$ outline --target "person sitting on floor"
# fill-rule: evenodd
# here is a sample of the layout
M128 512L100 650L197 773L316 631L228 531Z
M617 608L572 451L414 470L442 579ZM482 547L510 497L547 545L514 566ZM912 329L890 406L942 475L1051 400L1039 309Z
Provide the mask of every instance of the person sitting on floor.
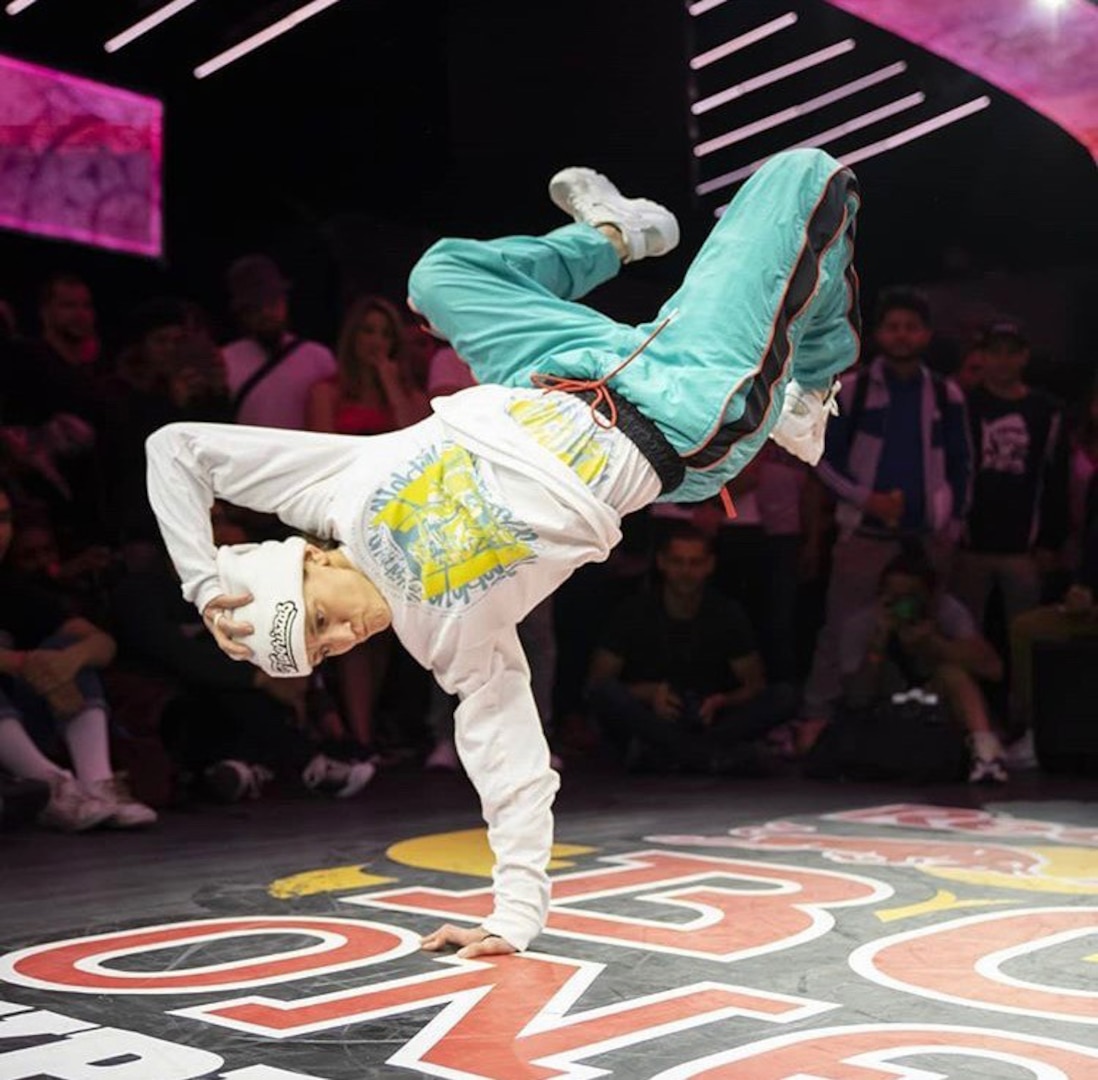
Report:
M879 580L877 601L844 622L839 645L843 690L842 707L862 711L876 704L892 701L895 694L925 688L942 697L953 719L967 732L972 752L970 782L1006 782L1007 774L1002 745L993 728L980 680L995 682L1003 677L1003 664L993 648L980 633L968 609L955 598L938 589L937 575L926 556L904 551L886 566Z
M658 549L656 563L661 575L660 589L628 600L616 613L592 659L589 678L591 705L610 742L626 749L628 766L641 762L708 771L731 771L751 764L750 743L793 717L797 704L795 691L787 685L767 685L764 669L747 616L738 604L707 589L716 565L712 540L696 527L684 522L668 532Z
M0 767L18 779L43 781L50 786L50 801L38 818L41 825L65 831L81 831L102 824L124 829L155 823L156 811L135 800L111 766L108 739L108 707L97 673L113 660L116 645L109 635L84 618L70 616L54 596L31 584L3 563L12 541L12 502L6 490L0 488L0 745ZM51 744L59 733L69 756L75 776L47 757L37 743Z

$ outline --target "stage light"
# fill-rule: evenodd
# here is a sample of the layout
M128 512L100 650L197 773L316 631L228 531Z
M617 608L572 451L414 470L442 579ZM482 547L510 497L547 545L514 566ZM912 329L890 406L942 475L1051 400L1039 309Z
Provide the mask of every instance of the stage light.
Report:
M936 117L872 144L844 155L840 159L844 164L851 165L897 148L985 109L990 105L990 98L984 95Z
M830 46L735 85L699 101L693 107L693 112L697 115L744 96L753 91L772 84L808 68L829 61L854 49L855 45L851 38Z
M689 61L691 69L696 71L797 23L799 17L794 13L790 12L755 28L693 58Z
M29 8L37 0L10 0L5 9L6 13L13 16Z
M701 144L695 148L695 156L699 157L714 150L723 148L790 121L809 114L904 72L907 67L906 62L900 61L793 106L768 115Z
M193 69L195 77L201 79L227 66L243 56L257 49L311 17L339 2L339 0L314 0L275 23Z
M106 51L112 53L122 48L155 27L196 2L196 0L172 0L172 2L159 9L107 41L104 46Z
M923 92L915 92L904 97L831 128L817 133L789 146L786 150L809 146L820 147L922 103L926 100ZM733 184L751 175L767 161L767 156L748 165L699 184L696 188L697 195L705 195Z
M688 13L693 16L698 16L724 4L728 0L698 0L688 6Z
M1040 5L1049 10L1054 11L1058 11L1068 5L1069 0L1039 0Z

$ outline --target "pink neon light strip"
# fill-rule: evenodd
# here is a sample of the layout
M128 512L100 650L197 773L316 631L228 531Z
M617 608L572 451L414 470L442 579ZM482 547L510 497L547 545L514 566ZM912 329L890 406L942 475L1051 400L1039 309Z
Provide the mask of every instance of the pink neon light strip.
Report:
M966 69L1045 115L1077 139L1098 159L1098 79L1095 66L1098 55L1098 7L1085 0L1060 0L1055 7L1037 0L867 0L828 0L832 5L906 39Z
M76 241L114 250L158 257L162 250L161 176L163 148L163 108L159 100L0 55L0 226L33 234Z

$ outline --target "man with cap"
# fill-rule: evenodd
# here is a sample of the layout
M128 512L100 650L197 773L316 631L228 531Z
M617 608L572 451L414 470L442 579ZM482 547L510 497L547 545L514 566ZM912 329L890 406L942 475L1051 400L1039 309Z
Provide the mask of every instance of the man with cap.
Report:
M336 374L336 362L330 350L320 343L303 339L290 331L287 299L290 286L274 261L265 255L253 254L241 257L230 266L226 277L232 312L244 336L222 349L236 421L243 424L304 430L307 396L315 383Z
M493 912L477 927L445 926L424 938L427 949L457 946L464 957L524 950L543 927L548 910L553 798L557 787L515 625L581 564L606 558L619 538L621 517L657 499L698 500L714 496L769 436L809 461L820 457L837 374L857 357L857 291L851 263L858 196L854 174L821 151L803 150L776 156L745 185L697 255L682 285L651 324L624 326L574 301L616 273L622 264L669 252L680 237L674 215L650 200L625 198L609 180L589 169L567 168L550 183L550 197L576 221L543 237L439 241L410 275L410 303L469 362L481 385L433 401L434 414L411 428L380 436L356 437L200 424L170 425L148 441L150 497L184 588L223 650L274 675L298 675L391 625L402 643L460 703L454 719L457 750L480 798L495 859ZM287 524L337 544L331 549L299 539L216 552L207 517L214 497L279 515Z
M983 339L984 363L982 384L968 393L968 404L974 459L972 497L954 567L953 591L981 625L985 617L988 598L996 586L1000 591L1008 626L1016 617L1037 607L1042 597L1042 575L1055 568L1068 532L1069 451L1060 403L1050 395L1027 385L1024 375L1031 354L1027 334L1019 322L1003 316L988 324Z

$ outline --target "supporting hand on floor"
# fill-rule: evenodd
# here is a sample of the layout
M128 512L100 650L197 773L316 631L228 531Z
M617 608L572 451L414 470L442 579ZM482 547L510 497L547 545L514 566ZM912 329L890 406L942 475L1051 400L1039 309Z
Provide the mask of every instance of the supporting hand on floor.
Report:
M482 956L511 954L517 951L509 942L499 936L490 934L481 927L465 928L446 924L422 938L422 947L427 951L439 951L448 946L458 946L457 957L465 959L470 959Z

